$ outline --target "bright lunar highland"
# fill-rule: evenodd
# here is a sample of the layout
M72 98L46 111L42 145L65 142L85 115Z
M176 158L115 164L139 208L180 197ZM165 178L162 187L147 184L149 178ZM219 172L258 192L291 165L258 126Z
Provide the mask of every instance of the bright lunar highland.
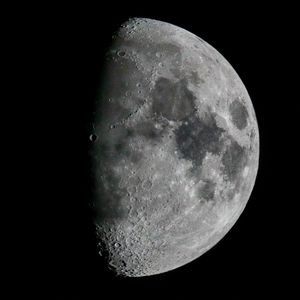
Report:
M233 68L219 52L199 37L179 27L156 20L137 18L126 21L113 36L111 45L106 54L97 98L94 103L93 124L90 134L90 144L91 171L93 182L93 201L95 212L95 222L100 254L104 256L110 268L120 275L133 277L154 275L180 267L196 259L216 244L229 231L244 209L253 188L258 168L259 148L259 135L255 112L246 88Z

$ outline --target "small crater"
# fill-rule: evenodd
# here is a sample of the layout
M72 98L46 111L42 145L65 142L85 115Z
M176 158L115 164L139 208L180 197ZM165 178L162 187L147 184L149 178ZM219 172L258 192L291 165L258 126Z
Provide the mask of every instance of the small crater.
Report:
M124 57L126 54L126 52L122 50L121 50L117 52L117 55L121 57Z
M142 185L143 188L149 190L152 186L152 182L148 179L144 181Z
M89 138L90 138L90 141L94 142L98 140L98 136L95 134L91 134Z
M135 194L136 192L136 187L132 185L133 186L129 186L127 189L128 193L131 195Z

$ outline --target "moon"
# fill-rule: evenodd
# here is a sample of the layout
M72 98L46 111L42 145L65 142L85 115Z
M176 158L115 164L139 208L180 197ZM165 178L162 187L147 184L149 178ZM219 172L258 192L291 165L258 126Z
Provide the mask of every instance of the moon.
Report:
M235 223L244 209L253 189L258 168L259 150L259 133L254 109L246 88L233 68L221 54L205 41L184 29L168 23L150 19L134 18L125 22L113 36L111 45L105 56L105 62L99 85L99 92L93 108L92 127L89 133L93 202L95 213L95 228L100 253L106 260L109 268L119 275L133 277L155 275L175 269L196 259L219 242Z

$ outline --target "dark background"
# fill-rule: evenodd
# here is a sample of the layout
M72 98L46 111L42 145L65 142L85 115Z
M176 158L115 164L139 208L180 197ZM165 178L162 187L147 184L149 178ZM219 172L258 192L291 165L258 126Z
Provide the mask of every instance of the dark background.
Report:
M30 127L29 134L23 136L22 147L27 149L25 180L29 181L30 193L27 201L36 200L31 211L29 237L22 246L29 250L31 256L22 256L27 266L22 269L23 278L34 276L26 286L41 295L41 299L103 299L109 297L133 295L144 299L148 294L174 296L180 294L190 298L192 294L199 298L221 296L227 298L242 299L251 294L258 297L263 293L269 295L290 294L296 282L292 273L296 262L289 259L293 246L289 238L291 223L289 216L294 206L295 197L290 193L293 177L290 165L287 161L294 151L295 127L292 111L298 111L298 104L292 91L293 75L288 69L295 64L294 56L295 27L292 7L274 5L265 8L248 4L233 7L213 5L209 7L199 4L174 3L170 4L143 2L132 5L116 2L95 7L70 6L64 7L34 7L35 11L18 25L23 59L30 70L29 82L33 92L26 97L27 107L31 113L27 120ZM176 270L155 276L139 278L121 278L108 271L97 252L92 219L93 215L89 205L88 152L91 105L95 97L101 71L103 54L110 41L111 35L127 17L146 17L168 22L184 28L201 37L219 51L232 65L243 81L251 97L257 116L260 133L260 165L255 186L245 210L233 228L218 244L198 259Z

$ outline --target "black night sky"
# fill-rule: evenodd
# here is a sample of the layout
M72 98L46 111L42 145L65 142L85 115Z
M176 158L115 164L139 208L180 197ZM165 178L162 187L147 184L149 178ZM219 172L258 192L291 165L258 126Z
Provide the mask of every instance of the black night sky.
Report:
M284 187L287 177L286 164L282 157L286 153L293 135L292 130L288 130L281 124L287 122L293 127L288 112L292 109L285 106L297 100L288 93L286 62L293 64L289 57L293 56L292 44L296 36L292 35L293 21L289 16L290 9L278 7L264 7L241 4L235 8L223 7L206 7L198 3L197 7L181 7L174 1L170 9L165 5L158 6L151 2L140 2L138 6L111 4L105 6L89 7L76 6L43 8L28 21L32 37L24 40L32 49L31 54L36 62L36 84L39 90L39 100L33 103L35 119L35 136L39 137L32 154L34 162L30 170L36 179L35 190L39 203L34 214L37 220L33 222L32 234L35 245L30 253L33 257L29 264L37 277L28 285L44 299L102 299L133 295L143 299L152 293L155 297L183 295L187 299L193 295L199 299L216 296L231 299L243 299L250 294L258 298L263 294L282 292L287 295L294 285L289 272L290 264L283 250L288 243L287 230L282 223L282 214L286 214L287 204L295 200ZM193 262L173 271L149 277L137 278L121 278L108 271L97 252L92 220L93 215L89 206L88 151L89 115L101 73L103 52L108 45L112 34L127 17L146 17L168 22L184 28L199 36L219 51L230 63L240 76L248 91L256 111L260 133L260 164L255 186L245 210L233 228L216 246Z

